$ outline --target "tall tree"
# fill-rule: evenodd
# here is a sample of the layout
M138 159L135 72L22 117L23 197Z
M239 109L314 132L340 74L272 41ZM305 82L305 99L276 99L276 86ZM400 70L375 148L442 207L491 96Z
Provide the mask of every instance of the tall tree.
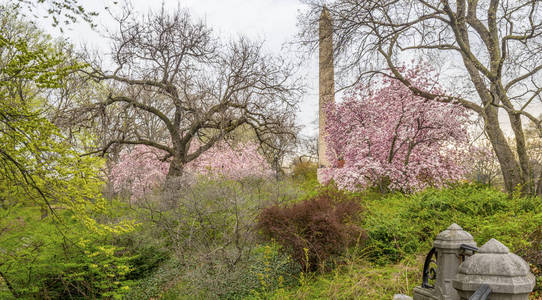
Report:
M490 0L427 0L421 1L399 0L336 0L328 6L335 25L334 31L339 69L350 75L355 74L358 81L366 81L376 73L384 73L399 80L415 94L433 101L448 102L458 102L466 108L476 113L483 120L486 132L498 159L504 179L506 189L510 191L520 184L526 192L533 190L528 154L525 145L524 120L528 119L535 124L538 130L542 131L541 119L532 112L540 108L542 87L541 71L542 67L542 3L536 0L520 1ZM414 84L399 69L403 62L413 57L432 62L437 69L448 68L453 74L453 88L465 83L465 90L453 91L445 95L436 94ZM302 27L300 38L303 44L314 46L317 41L316 24L322 1L306 0L311 7L301 19ZM500 111L507 116L514 135L515 147L508 142L499 119ZM465 80L460 82L456 76Z
M130 16L119 18L119 32L112 36L112 60L116 66L112 71L105 71L96 64L90 74L94 79L109 83L110 91L106 98L92 101L90 110L109 131L99 152L105 153L115 144L142 144L162 150L167 154L162 159L171 159L168 176L176 176L182 173L184 165L192 161L242 125L251 127L259 142L271 148L278 148L275 137L284 135L295 136L294 115L301 89L291 67L282 58L264 54L261 44L242 38L235 41L223 42L216 39L205 24L193 21L187 11L178 10L169 14L162 9L159 13L151 13L143 19L136 19ZM195 139L199 141L199 148L189 152L189 147ZM156 128L156 133L142 130L152 123ZM116 116L112 113L120 107L122 112Z

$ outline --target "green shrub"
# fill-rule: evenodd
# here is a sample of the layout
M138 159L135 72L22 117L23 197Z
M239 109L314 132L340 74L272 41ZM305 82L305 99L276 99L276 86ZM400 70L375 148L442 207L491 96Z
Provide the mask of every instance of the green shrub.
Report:
M399 261L410 255L423 253L429 250L436 235L451 224L456 223L472 234L479 245L484 243L491 238L496 238L508 246L513 252L532 243L526 237L542 224L542 208L540 198L511 197L507 194L486 186L471 184L464 184L444 189L427 189L422 192L410 195L392 194L376 199L368 197L364 198L367 209L362 226L366 229L369 237L367 254L371 260L382 264Z
M299 182L300 181L315 181L317 178L317 170L318 168L317 163L310 161L305 161L300 159L295 161L292 165L292 177Z
M260 298L267 293L283 287L296 285L300 267L288 257L278 251L279 247L274 242L266 245L257 246L250 257L237 265L235 269L228 269L221 265L199 265L191 264L182 266L182 272L174 283L162 293L151 295L142 298L138 297L132 299L147 299L151 296L159 297L163 299L244 299L250 296Z
M134 275L135 287L125 298L130 299L145 299L162 297L166 299L239 299L255 293L276 288L279 284L288 285L295 281L298 267L290 258L278 251L276 245L260 245L260 241L255 233L255 225L257 214L261 208L269 203L278 203L291 202L304 194L292 180L268 181L247 178L239 181L227 180L209 180L201 179L189 186L178 186L173 193L164 193L158 190L132 207L131 214L141 223L137 230L117 242L136 256L133 263L134 269L128 276Z
M82 224L76 219L71 217L72 213L66 210L56 210L65 223L59 223L50 217L43 219L39 207L20 207L0 211L0 274L0 299L22 298L53 299L118 298L130 288L131 282L126 276L132 269L130 262L133 258L121 247L116 246L111 240L98 236Z
M127 279L131 280L135 280L149 276L154 271L158 268L160 264L169 259L169 253L164 251L165 250L152 246L147 246L149 247L144 247L134 252L136 253L130 263L133 267L132 266L132 271L127 274Z
M184 266L178 261L174 257L163 262L150 273L146 276L135 281L133 287L125 294L124 299L131 300L144 300L160 298L169 289L173 289L172 284L176 283L181 275ZM177 299L176 297L171 299Z

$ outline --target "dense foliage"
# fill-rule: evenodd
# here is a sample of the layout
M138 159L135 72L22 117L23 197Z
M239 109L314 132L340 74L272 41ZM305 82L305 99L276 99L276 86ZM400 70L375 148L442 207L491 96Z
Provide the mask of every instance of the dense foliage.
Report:
M518 189L511 198L505 193L483 185L463 184L444 189L430 188L422 192L407 195L399 193L385 194L368 191L353 194L349 197L362 198L361 203L364 208L363 217L358 225L366 231L367 239L363 246L350 248L344 256L345 264L337 267L332 273L307 275L298 285L283 289L278 289L266 295L268 299L322 299L326 298L367 299L390 299L396 293L412 294L412 287L420 284L424 258L432 246L433 240L437 234L455 222L473 235L479 246L492 238L496 238L531 264L532 271L537 277L537 284L533 293L533 299L542 296L541 252L542 200L538 197L521 197ZM315 193L322 193L321 189Z
M394 194L388 196L375 198L370 194L366 205L371 214L364 219L364 227L368 232L370 238L371 256L375 261L388 262L397 262L411 255L428 250L434 237L452 223L456 223L472 234L480 245L492 237L496 238L515 251L531 242L525 239L527 234L534 231L538 226L542 225L540 215L542 211L538 198L531 198L515 197L510 199L507 194L482 185L466 184L444 189L428 189L422 192L411 195Z
M130 287L129 275L135 269L132 261L135 257L112 243L110 234L104 235L81 223L75 212L69 209L57 210L58 217L62 219L62 223L49 218L41 219L39 209L19 206L0 211L0 227L2 231L0 238L0 249L2 256L0 263L0 298L5 299L19 298L54 299L79 298L115 298L125 293Z
M179 194L173 197L170 192L159 190L133 205L131 211L142 225L132 234L128 245L134 250L152 245L155 253L165 251L169 258L147 278L139 279L137 285L129 294L129 299L146 299L159 296L165 287L171 288L171 299L192 299L196 298L215 299L240 299L252 294L274 289L278 285L290 285L295 284L300 269L298 265L280 251L278 244L262 243L255 229L256 218L261 208L271 203L294 201L304 193L289 182L280 182L250 178L240 180L208 179L201 177L195 183L178 187Z
M429 186L441 186L446 183L460 179L465 171L460 161L461 151L468 142L468 136L466 128L467 118L464 108L456 104L431 101L415 95L399 81L385 77L380 84L369 87L358 85L342 103L335 105L331 103L327 110L326 139L328 146L327 156L331 161L332 167L321 170L321 178L324 183L334 180L340 188L355 190L376 186L383 190L410 191L422 189ZM439 93L438 85L426 77L428 67L418 66L416 69L404 69L405 76L418 85L430 90L435 93Z

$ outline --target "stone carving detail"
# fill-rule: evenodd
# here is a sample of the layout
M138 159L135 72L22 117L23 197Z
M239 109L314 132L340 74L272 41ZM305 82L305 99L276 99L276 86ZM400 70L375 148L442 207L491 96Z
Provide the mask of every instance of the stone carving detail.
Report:
M529 294L535 286L535 277L530 271L529 265L520 257L515 254L511 253L507 247L495 239L491 239L479 249L478 253L466 259L460 266L457 274L453 282L453 286L459 293L462 299L467 299L483 284L487 284L491 290L490 299L529 299Z
M466 300L478 291L477 299L505 300L528 300L535 283L535 278L526 262L520 257L510 252L506 246L493 238L478 249L472 236L456 224L452 224L444 231L438 234L433 244L434 247L428 258L436 257L436 277L433 283L428 284L425 279L431 275L427 260L423 270L427 273L421 286L413 289L413 300Z

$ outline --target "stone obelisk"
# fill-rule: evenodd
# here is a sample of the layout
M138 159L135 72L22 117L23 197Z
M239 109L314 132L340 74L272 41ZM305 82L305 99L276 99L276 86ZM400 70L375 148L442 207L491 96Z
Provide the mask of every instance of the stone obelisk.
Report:
M329 11L326 6L324 6L319 20L319 125L318 148L318 168L329 167L330 163L326 156L327 146L325 139L326 111L325 111L327 103L334 102L334 73L333 50L333 42L332 38L333 32L333 26Z

